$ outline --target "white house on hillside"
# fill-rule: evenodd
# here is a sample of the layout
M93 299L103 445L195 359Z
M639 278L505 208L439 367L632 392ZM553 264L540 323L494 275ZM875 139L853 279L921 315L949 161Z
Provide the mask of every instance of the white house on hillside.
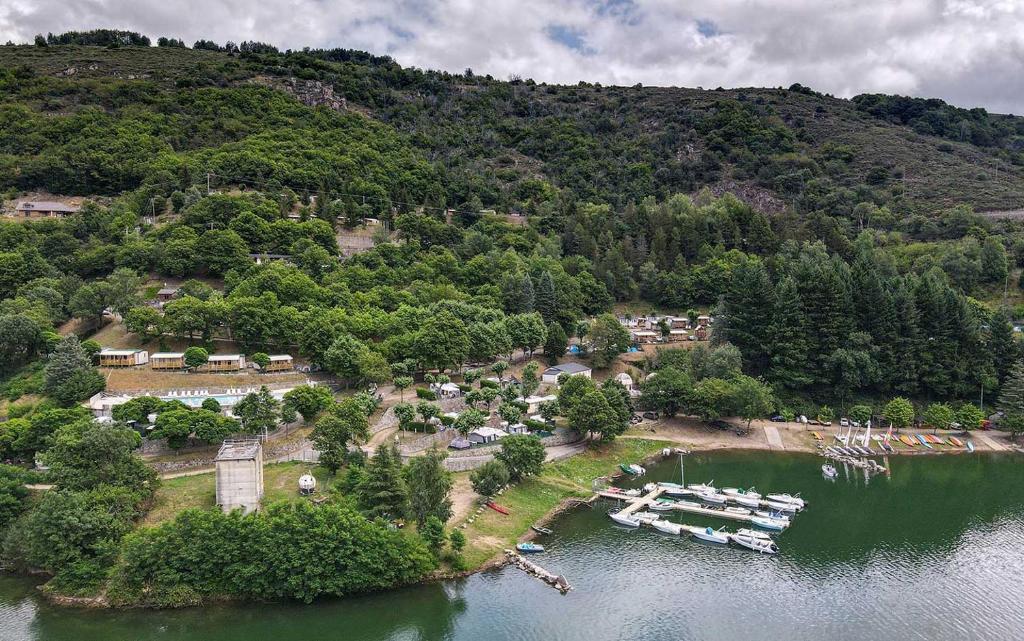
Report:
M547 383L556 383L559 376L564 373L571 376L580 375L590 378L592 377L592 368L575 362L568 362L550 367L542 372L542 382Z

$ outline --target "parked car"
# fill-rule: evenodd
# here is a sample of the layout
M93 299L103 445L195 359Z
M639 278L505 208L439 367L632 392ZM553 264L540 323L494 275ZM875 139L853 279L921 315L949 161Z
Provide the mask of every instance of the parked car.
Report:
M831 426L833 422L829 421L822 421L820 424L823 426Z
M658 412L652 411L648 411L643 413L643 418L649 420L658 420L659 416Z
M785 422L785 417L779 414L775 415L773 415L770 419L771 421L776 422Z
M846 418L841 418L840 421L840 426L845 427L849 427L850 423L848 419Z
M809 425L813 425L817 426L823 424L816 419L808 419L807 424Z
M638 414L634 414L631 418L631 423L633 424L637 424L643 421L643 419L642 415Z

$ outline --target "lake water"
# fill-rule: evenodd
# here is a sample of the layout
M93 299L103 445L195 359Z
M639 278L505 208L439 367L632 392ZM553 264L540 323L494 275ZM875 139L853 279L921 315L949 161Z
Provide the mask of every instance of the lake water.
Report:
M810 506L778 540L782 551L776 558L649 531L614 528L605 513L609 504L575 510L554 523L555 533L542 541L550 550L534 560L569 579L575 589L566 596L513 568L479 574L464 580L421 586L383 594L311 604L222 606L178 611L81 611L52 607L36 597L31 581L0 577L0 639L46 641L190 640L214 641L415 640L535 640L828 639L877 641L881 639L1024 639L1024 465L1014 456L893 457L891 476L841 478L833 482L821 478L819 457L738 453L696 454L686 458L686 482L714 481L718 487L756 485L760 491L801 492ZM653 466L645 480L680 480L675 459ZM690 524L739 527L734 523L681 514L670 518Z

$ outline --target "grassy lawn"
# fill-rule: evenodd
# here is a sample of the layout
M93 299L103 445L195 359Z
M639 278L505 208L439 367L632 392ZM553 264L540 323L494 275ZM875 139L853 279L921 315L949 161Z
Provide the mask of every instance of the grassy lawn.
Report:
M635 439L626 439L591 449L579 455L558 462L547 464L540 476L529 478L507 490L495 500L511 512L508 516L486 508L474 517L474 521L465 528L467 543L464 553L466 566L470 568L479 566L504 550L512 547L530 527L565 498L571 497L588 498L591 494L591 484L594 478L615 472L619 462L636 462L660 450L668 444L662 441Z
M213 472L164 480L156 495L155 504L144 521L144 525L154 525L174 518L177 513L187 508L211 508L215 506L215 476ZM338 479L330 477L324 469L300 462L289 462L264 465L264 504L282 500L306 500L298 494L298 478L309 471L317 480L317 494L329 491L335 484Z

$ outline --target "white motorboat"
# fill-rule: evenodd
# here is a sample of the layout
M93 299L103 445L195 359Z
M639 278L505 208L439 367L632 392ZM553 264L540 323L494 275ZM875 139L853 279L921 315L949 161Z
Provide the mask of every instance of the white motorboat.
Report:
M698 493L698 497L705 502L717 505L724 505L728 499L725 495L710 491L705 491L707 492Z
M675 501L678 506L688 507L691 508L700 507L704 507L699 502L683 500Z
M736 535L741 536L761 539L770 542L772 541L771 535L763 531L743 528L737 531Z
M779 549L775 542L769 539L765 540L764 538L747 534L741 534L738 532L729 537L735 543L743 547L766 554L777 554Z
M770 500L767 502L767 506L772 510L780 512L789 513L795 513L798 509L796 505L788 503L783 503Z
M758 516L752 516L751 521L755 526L774 531L781 532L789 525L789 521L784 521L779 519L769 518Z
M832 465L827 463L822 465L822 472L825 477L830 479L835 478L838 474L837 469Z
M650 510L661 512L669 511L673 510L675 505L675 501L667 500L658 500L649 506Z
M617 524L627 527L634 528L639 528L641 524L640 520L630 515L624 515L617 513L609 513L610 518Z
M649 523L660 519L662 517L660 515L652 512L638 512L634 513L633 517L642 523Z
M761 502L761 498L753 498L749 496L738 495L736 496L731 496L730 499L740 505L751 508L755 508L760 507Z
M680 535L683 529L682 525L668 521L662 520L656 520L651 523L652 527L664 533L675 535Z
M714 481L712 481L706 484L691 484L687 485L687 488L694 491L699 493L704 492L717 492L716 488L712 485Z
M723 512L739 515L751 515L751 510L745 508L739 507L735 507L731 506L724 508Z
M753 514L759 517L779 520L788 523L790 522L790 517L782 513L773 511L757 511Z
M726 544L729 542L729 535L721 530L715 530L710 527L708 527L703 530L695 530L692 532L693 536L699 539L713 543Z
M635 476L640 476L646 474L646 469L638 464L631 464L627 467L633 472Z
M795 505L799 509L803 509L805 506L805 501L797 496L793 496L789 494L769 494L766 498L770 501Z
M739 497L747 497L753 499L761 499L761 494L757 493L753 487L746 490L735 488L724 488L720 491L726 495L734 498Z

